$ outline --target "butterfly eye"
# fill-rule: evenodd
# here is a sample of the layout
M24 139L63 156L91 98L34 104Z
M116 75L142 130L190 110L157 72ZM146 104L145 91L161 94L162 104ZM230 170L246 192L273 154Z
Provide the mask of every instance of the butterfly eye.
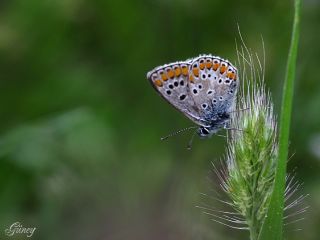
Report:
M204 135L208 135L209 133L208 129L203 127L202 129L201 127L201 133Z

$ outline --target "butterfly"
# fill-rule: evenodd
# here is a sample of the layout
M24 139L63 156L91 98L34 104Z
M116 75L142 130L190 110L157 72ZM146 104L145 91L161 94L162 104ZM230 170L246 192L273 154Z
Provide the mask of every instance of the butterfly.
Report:
M239 81L237 74L237 69L228 61L216 56L208 55L201 55L197 57L183 61L166 64L155 68L147 73L147 78L158 93L167 101L191 120L198 125L197 134L202 138L209 137L216 133L223 128L227 128L230 120L230 114L234 108Z

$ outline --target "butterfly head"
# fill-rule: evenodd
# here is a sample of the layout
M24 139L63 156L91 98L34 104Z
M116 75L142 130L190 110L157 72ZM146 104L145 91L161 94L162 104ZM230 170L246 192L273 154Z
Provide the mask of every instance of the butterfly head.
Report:
M214 134L218 132L221 128L222 127L206 127L202 126L198 128L197 133L198 134L200 138L206 138L210 137Z
M226 129L228 127L230 118L229 119L229 114L225 113L221 114L219 114L219 117L212 122L209 126L200 126L197 131L197 135L198 134L200 138L206 138L210 137L215 134L222 129Z

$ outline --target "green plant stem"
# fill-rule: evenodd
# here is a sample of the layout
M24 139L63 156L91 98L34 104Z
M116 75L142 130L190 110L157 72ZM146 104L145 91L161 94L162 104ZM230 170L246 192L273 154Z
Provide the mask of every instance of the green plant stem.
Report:
M258 239L259 229L256 223L255 218L256 217L252 216L252 221L249 225L250 236L250 240L256 240Z
M257 183L258 173L256 168L253 172L257 173L253 175L253 181L251 185L253 187L251 190L253 195L252 198L252 206L250 219L251 219L249 226L250 236L250 240L257 240L259 232L260 227L257 220L256 212L256 208L255 203L256 203L255 194L257 186ZM258 159L258 156L256 156L254 157Z
M285 81L284 83L282 105L280 119L279 144L279 155L275 179L274 188L269 207L267 216L264 222L259 238L259 240L281 240L283 237L283 218L284 198L285 180L287 163L290 122L292 109L292 105L294 85L295 74L299 35L300 11L300 7L301 3L300 0L295 0L295 9L293 27L291 42L288 58Z

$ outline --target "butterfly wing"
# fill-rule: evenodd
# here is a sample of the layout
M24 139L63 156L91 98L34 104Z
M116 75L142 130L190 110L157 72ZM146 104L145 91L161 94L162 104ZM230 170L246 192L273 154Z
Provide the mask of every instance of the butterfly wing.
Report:
M197 124L202 125L204 124L202 120L199 115L198 109L194 100L190 95L189 84L189 72L191 61L192 60L188 60L184 62L177 62L164 65L156 68L149 72L148 71L147 77L148 79L159 94L167 101L191 120Z
M193 98L195 106L199 113L199 116L210 124L222 114L231 112L234 106L236 93L238 87L237 70L231 63L218 57L210 55L203 55L194 59L189 66L190 83L189 89L191 98Z

